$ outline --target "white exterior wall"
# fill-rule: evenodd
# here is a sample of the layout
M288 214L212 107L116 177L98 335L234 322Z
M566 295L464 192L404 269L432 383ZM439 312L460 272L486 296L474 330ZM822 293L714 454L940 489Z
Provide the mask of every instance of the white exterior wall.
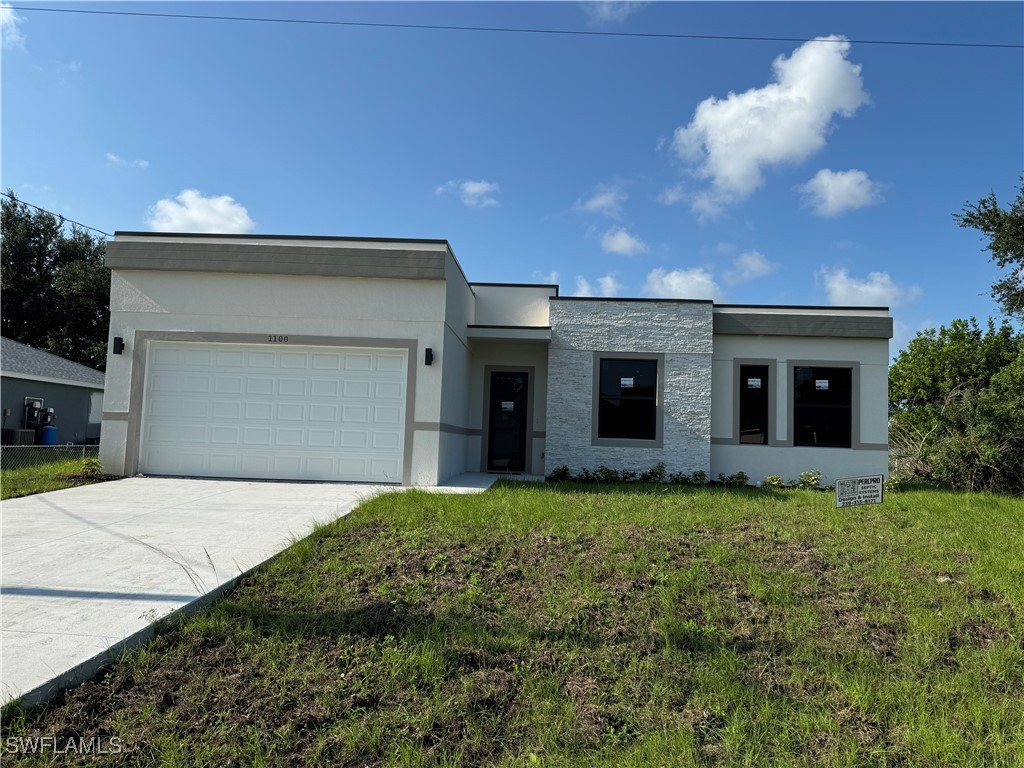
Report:
M100 460L107 472L124 475L129 422L108 415L128 412L130 402L135 331L166 331L330 337L349 339L411 339L419 345L411 370L411 385L415 386L414 410L406 415L407 422L435 425L441 422L442 366L423 366L423 348L444 349L445 282L437 280L384 279L117 269L112 271L110 339L124 337L126 347L122 356L108 352ZM411 484L431 485L437 482L439 434L436 428L413 432Z
M802 471L816 469L823 473L822 482L830 485L838 477L888 473L887 428L888 339L867 338L715 335L714 339L712 407L711 477L744 471L754 483L769 475L781 475L785 480L796 479ZM859 402L853 404L855 414L860 411L854 440L858 431L860 448L821 448L786 445L766 445L736 444L734 417L734 363L736 359L773 361L769 373L774 385L775 398L769 437L772 442L791 442L790 425L791 388L790 361L830 364L857 363Z
M443 344L441 350L435 349L434 366L440 366L442 377L441 406L439 422L438 477L439 482L464 472L468 460L469 418L470 352L466 335L467 325L472 323L476 309L475 297L452 254L447 252L445 264L445 323Z
M476 295L475 319L470 322L481 325L524 326L549 326L549 298L556 294L556 288L552 286L529 286L473 284L473 290Z
M671 472L710 471L712 365L712 310L711 303L595 301L551 301L552 342L549 351L549 372L545 474L565 464L575 474L585 467L592 470L601 465L616 469L645 470L660 462ZM663 418L663 439L661 447L593 445L592 434L594 403L594 352L621 353L655 353L664 355L663 387L658 399Z

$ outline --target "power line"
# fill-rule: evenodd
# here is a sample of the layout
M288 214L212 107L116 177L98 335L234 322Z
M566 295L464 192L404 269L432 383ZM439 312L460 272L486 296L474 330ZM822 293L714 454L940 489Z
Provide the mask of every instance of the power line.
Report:
M12 10L24 11L157 18L254 22L284 24L448 31L604 37L732 41L783 42L807 43L807 38L791 37L682 34L668 33L547 29L390 23L263 17L187 14L124 11L8 6ZM1024 49L1024 44L994 43L977 43L942 41L882 40L855 39L839 41L823 40L819 42L846 42L863 45L917 46L968 48Z
M14 201L48 214L60 219L71 223L75 225L104 235L108 237L113 237L110 233L104 231L81 223L33 204L17 198L11 193L5 191L0 193L4 196Z

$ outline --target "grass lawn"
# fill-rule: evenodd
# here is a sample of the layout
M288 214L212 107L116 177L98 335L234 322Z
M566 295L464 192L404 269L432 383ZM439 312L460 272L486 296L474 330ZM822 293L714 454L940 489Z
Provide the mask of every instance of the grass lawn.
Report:
M46 709L8 712L4 744L18 736L117 737L125 752L108 756L4 756L4 764L262 765L417 766L1024 766L1024 501L984 495L915 491L888 495L884 505L835 510L831 495L818 492L510 484L473 496L397 493L381 496L296 544L207 610L162 632L148 648L129 655L102 679L61 695Z
M14 498L87 484L101 482L111 478L83 474L83 459L74 457L22 468L3 470L0 474L0 499Z

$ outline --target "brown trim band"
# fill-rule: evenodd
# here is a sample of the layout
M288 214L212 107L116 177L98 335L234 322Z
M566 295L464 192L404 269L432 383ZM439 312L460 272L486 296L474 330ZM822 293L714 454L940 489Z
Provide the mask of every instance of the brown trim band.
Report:
M748 313L713 313L713 333L719 335L805 336L891 339L893 335L893 322L892 317L825 315Z
M119 241L107 242L105 264L112 269L136 269L211 272L302 275L343 277L426 279L444 280L445 276L445 253L428 250L263 244L226 242L206 243L182 242Z

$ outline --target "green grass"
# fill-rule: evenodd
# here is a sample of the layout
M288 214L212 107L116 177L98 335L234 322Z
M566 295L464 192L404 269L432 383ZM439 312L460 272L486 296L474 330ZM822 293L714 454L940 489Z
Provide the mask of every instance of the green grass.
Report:
M119 737L126 754L90 757L5 755L5 765L49 764L220 765L527 766L1024 766L1024 502L990 495L915 491L888 495L884 505L835 510L829 494L806 491L519 485L510 483L475 497L410 492L382 495L288 549L211 608L163 631L149 647L129 655L102 679L60 696L46 709L8 711L5 736L69 735Z
M0 499L4 500L62 489L101 481L108 478L83 476L83 460L79 458L59 460L27 467L0 471Z

